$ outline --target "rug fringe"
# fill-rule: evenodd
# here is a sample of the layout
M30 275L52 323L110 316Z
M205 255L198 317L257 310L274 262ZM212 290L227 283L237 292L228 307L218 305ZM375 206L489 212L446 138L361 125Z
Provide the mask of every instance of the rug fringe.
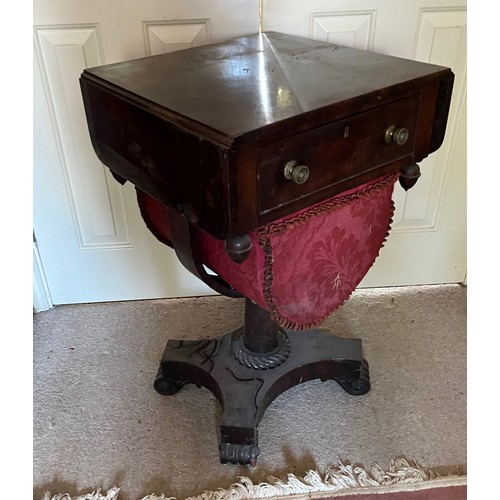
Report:
M237 500L258 499L330 492L338 492L348 490L388 486L392 485L422 483L441 478L461 477L461 473L443 476L432 470L421 466L414 460L409 461L403 458L399 458L390 461L389 466L385 471L377 463L368 468L358 465L352 465L339 462L337 466L328 467L323 475L311 469L303 478L299 478L293 474L288 474L286 481L271 476L266 483L254 484L249 477L239 477L239 482L233 484L227 489L220 488L214 491L206 491L196 496L189 497L184 500ZM115 487L108 491L105 496L98 490L89 494L73 498L66 494L59 494L51 497L47 492L41 500L118 500L119 488ZM178 500L174 497L151 494L141 500Z
M269 482L256 485L247 477L241 477L240 482L232 485L227 490L208 491L196 496L190 497L185 500L239 500L287 496L323 492L335 492L348 489L384 486L400 483L414 483L434 479L439 476L434 472L423 468L415 461L409 462L405 459L399 458L391 461L387 470L383 470L379 465L375 464L369 469L361 466L345 465L341 461L337 467L328 467L323 477L316 471L310 470L301 480L293 474L288 474L286 482L276 478L271 477Z
M115 486L108 491L106 495L101 495L101 490L99 489L90 493L80 496L79 496L74 499L67 493L62 494L58 494L51 497L49 492L45 493L41 500L118 500L118 496L120 489ZM152 500L157 500L153 498Z

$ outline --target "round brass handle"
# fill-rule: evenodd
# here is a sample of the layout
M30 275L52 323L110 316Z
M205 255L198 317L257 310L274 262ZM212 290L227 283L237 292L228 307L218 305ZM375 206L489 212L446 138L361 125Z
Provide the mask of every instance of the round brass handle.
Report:
M305 165L300 165L295 161L289 161L284 168L284 177L288 180L293 180L296 184L300 185L306 182L309 176L309 168Z
M402 127L398 128L396 125L392 125L385 131L385 140L388 144L393 142L400 146L404 145L407 141L409 137L409 132L407 128Z

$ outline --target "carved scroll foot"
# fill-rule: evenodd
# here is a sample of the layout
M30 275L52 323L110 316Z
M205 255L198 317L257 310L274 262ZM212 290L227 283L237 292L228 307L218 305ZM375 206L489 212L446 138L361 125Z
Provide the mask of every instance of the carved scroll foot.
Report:
M362 395L368 393L371 388L370 378L369 373L369 368L368 364L366 360L362 359L361 363L359 368L355 369L350 376L343 378L338 378L337 381L345 391L352 395Z
M154 387L156 391L163 395L172 395L178 392L187 382L173 379L165 376L163 372L163 365L161 364L158 370L156 378L154 383Z

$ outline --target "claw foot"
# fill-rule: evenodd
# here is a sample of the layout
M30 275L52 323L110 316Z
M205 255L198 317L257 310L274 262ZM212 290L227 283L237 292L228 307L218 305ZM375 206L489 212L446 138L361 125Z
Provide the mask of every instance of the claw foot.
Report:
M247 445L230 443L222 442L219 447L221 463L244 464L242 465L248 464L252 466L256 465L258 455L260 454L260 449L254 445Z

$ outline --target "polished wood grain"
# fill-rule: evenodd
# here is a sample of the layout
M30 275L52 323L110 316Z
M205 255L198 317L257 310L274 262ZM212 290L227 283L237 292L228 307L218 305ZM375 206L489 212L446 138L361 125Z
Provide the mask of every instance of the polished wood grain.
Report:
M117 174L185 216L193 224L219 238L234 236L384 174L420 161L440 146L444 136L453 80L453 73L447 68L272 32L205 46L87 69L81 76L81 85L92 143L101 161ZM304 185L298 186L285 180L280 173L289 160L307 162L311 176ZM382 144L388 122L410 129L411 137L403 147ZM350 135L343 137L346 125Z
M276 214L285 214L290 203L294 204L298 200L311 204L322 197L322 192L338 184L343 186L353 174L359 172L359 167L379 171L379 168L402 159L409 161L413 158L415 150L416 125L419 102L419 96L413 96L365 112L356 114L323 126L295 135L292 140L285 138L262 147L259 151L259 214L266 219L276 218ZM294 160L309 166L310 172L308 180L303 184L299 185L289 181L283 176L283 163L289 160ZM405 127L409 130L409 138L402 147L394 143L387 144L383 134L393 122Z

